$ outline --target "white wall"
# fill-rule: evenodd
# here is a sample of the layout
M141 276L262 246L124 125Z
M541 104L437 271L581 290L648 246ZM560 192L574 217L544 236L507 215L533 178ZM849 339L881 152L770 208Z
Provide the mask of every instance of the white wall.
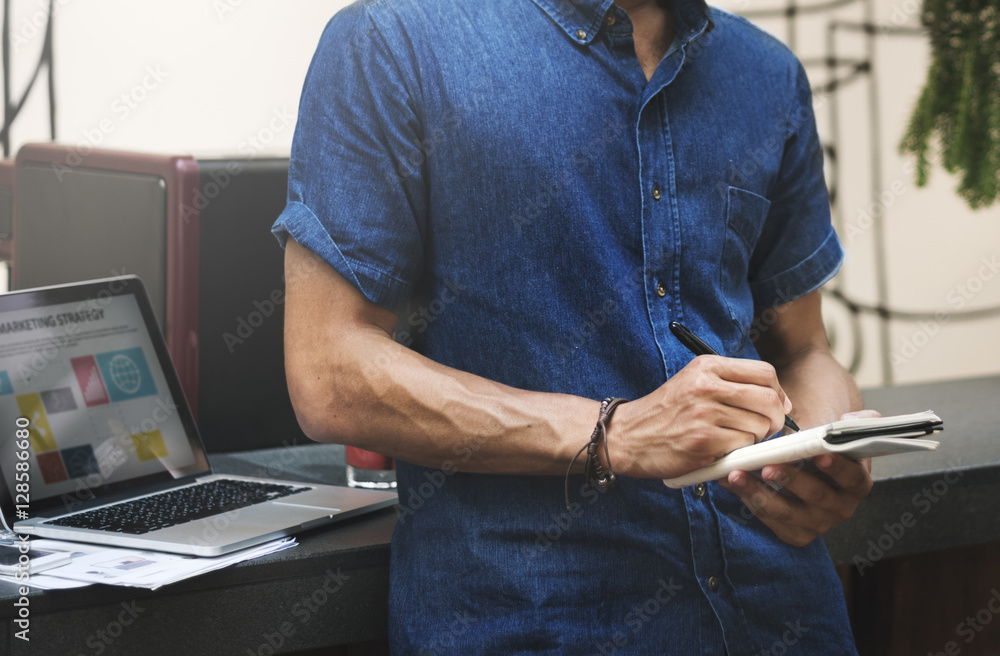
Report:
M325 22L345 1L179 0L157 3L118 0L58 0L55 38L59 138L67 142L123 149L196 154L288 154L294 124L271 119L295 114L303 76ZM897 309L940 312L941 320L923 324L895 322L889 347L896 355L895 380L904 382L1000 373L1000 319L962 324L956 312L1000 304L1000 276L982 264L1000 257L1000 207L973 213L954 195L955 179L935 169L929 189L916 189L896 146L927 69L927 48L922 38L879 39L877 53L883 161L881 189L873 188L869 169L868 92L865 82L844 90L841 105L843 179L841 183L843 217L850 230L841 236L850 256L839 283L844 290L861 301L875 302L873 233L864 213L884 212L889 251L889 303ZM42 0L13 0L14 89L21 89L41 48ZM13 133L14 145L48 139L45 87L37 89ZM874 0L877 21L885 25L917 24L917 0ZM858 379L866 386L880 383L877 323L867 316L864 323L866 357ZM796 46L801 57L824 56L825 31L819 20L805 19ZM826 303L839 357L847 358L850 332L843 313ZM738 12L786 5L784 0L712 0L722 8ZM862 38L842 36L842 54L864 55ZM829 134L829 103L817 109L821 133ZM786 35L782 19L758 22L781 38ZM861 19L863 3L838 12L839 19ZM824 80L825 71L809 70L815 84Z
M295 123L288 122L271 137L269 131L273 116L294 116L305 71L325 23L345 2L253 0L172 0L168 2L131 2L124 0L56 0L55 44L59 139L66 142L125 149L197 154L248 153L250 149L287 155ZM42 23L42 0L12 0L15 72L15 88L20 89L32 69L43 40L41 31L32 36L33 23ZM39 87L13 133L15 144L47 138L47 93Z

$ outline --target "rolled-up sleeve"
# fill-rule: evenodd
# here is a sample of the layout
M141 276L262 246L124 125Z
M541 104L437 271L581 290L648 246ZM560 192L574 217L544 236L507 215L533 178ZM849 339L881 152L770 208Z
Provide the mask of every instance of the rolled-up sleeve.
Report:
M421 270L427 197L424 181L421 121L405 74L379 34L378 28L364 8L354 5L339 12L327 25L309 69L302 94L290 161L287 205L271 229L283 247L289 237L321 257L370 300L397 313L410 296Z

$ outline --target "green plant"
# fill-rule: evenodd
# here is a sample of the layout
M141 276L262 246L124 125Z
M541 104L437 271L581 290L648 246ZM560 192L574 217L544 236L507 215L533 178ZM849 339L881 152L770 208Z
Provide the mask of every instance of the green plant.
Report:
M947 172L960 175L958 192L972 208L988 207L1000 196L1000 35L1000 0L924 0L922 22L929 31L931 50L931 62L923 89L900 146L902 152L915 154L917 162L917 186L924 186L928 181L932 135L938 135L941 162Z

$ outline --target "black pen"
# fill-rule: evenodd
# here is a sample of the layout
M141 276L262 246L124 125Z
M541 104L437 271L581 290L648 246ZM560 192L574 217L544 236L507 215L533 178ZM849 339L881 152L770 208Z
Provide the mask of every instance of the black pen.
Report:
M701 355L720 355L714 349L677 321L673 321L669 323L669 328L675 337L690 351L696 356ZM799 432L799 428L789 415L785 415L784 425L790 429Z

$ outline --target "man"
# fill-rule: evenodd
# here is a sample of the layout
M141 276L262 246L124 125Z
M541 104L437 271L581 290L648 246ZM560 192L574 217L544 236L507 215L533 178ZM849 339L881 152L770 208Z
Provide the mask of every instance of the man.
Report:
M390 629L394 653L757 654L798 643L803 654L854 654L840 586L819 535L849 515L871 487L867 464L822 456L815 472L774 465L761 472L781 493L743 471L710 485L670 491L661 482L781 430L786 411L803 427L828 422L861 407L856 386L829 353L817 289L837 271L843 256L832 230L808 82L797 60L782 45L744 21L691 0L504 0L374 0L349 6L328 24L306 79L291 160L289 204L273 229L286 246L286 369L297 417L308 436L374 450L396 457L401 509L392 545ZM584 484L581 461L574 466L567 509L561 476L595 430L601 398L630 398L610 416L602 462L621 478L611 492ZM728 357L692 357L666 329L670 320L681 321Z

